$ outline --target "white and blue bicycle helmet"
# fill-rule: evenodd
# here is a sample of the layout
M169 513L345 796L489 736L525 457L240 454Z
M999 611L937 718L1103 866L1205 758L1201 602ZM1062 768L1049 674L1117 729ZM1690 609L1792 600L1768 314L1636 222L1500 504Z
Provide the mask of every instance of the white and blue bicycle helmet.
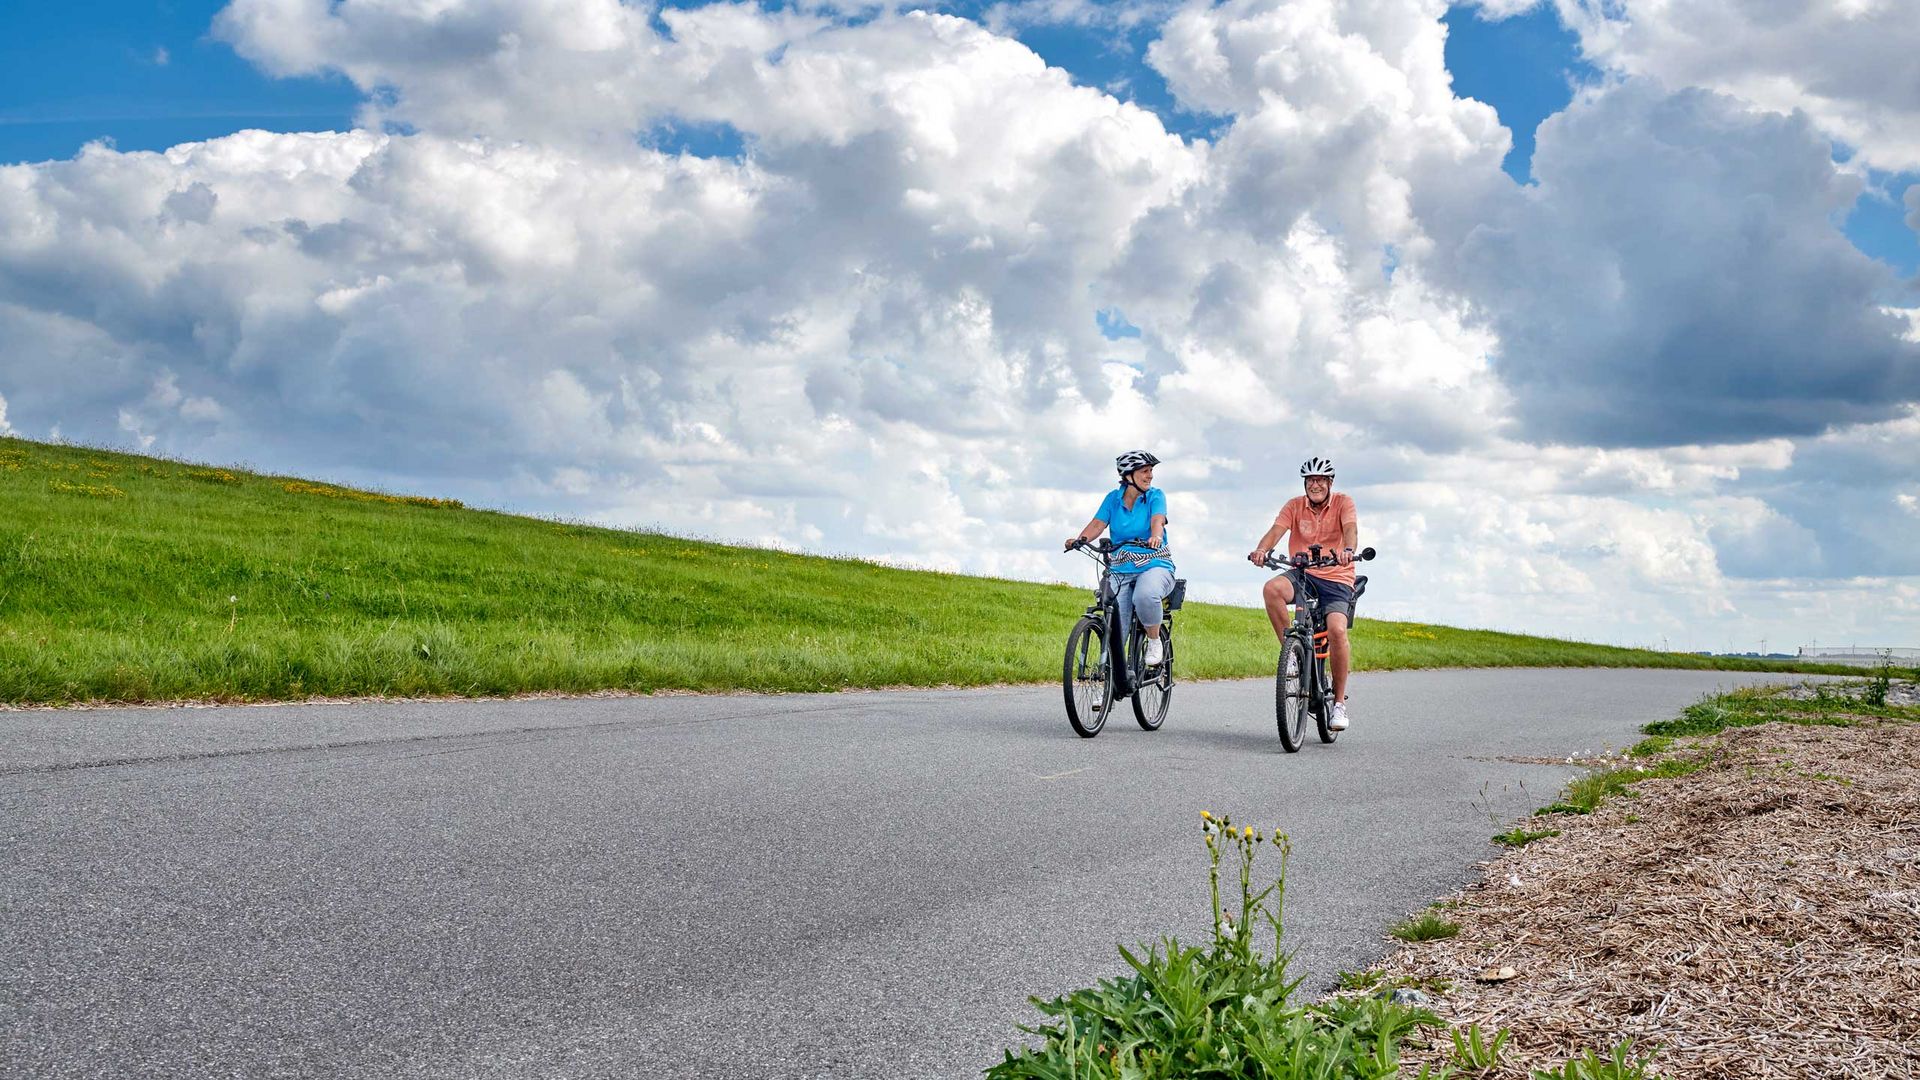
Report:
M1159 459L1149 452L1141 450L1133 450L1121 454L1117 457L1115 462L1118 473L1123 478L1138 469L1159 464Z

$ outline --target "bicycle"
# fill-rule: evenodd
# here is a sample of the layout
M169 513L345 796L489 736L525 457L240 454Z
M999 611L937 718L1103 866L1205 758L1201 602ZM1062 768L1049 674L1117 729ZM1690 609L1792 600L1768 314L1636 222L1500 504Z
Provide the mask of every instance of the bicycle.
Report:
M1321 556L1321 545L1311 545L1308 553L1297 554L1288 562L1269 554L1263 562L1268 570L1289 570L1295 586L1295 612L1282 643L1276 674L1276 720L1283 749L1289 753L1299 752L1304 743L1305 717L1313 715L1321 742L1332 744L1339 734L1330 727L1334 699L1326 661L1328 657L1328 634L1314 577L1305 570L1339 565L1336 556ZM1357 618L1357 603L1366 588L1367 576L1361 575L1355 579L1355 611L1349 617L1350 626ZM1355 562L1375 559L1376 551L1369 546L1355 556Z
M1163 726L1174 684L1173 614L1183 605L1186 579L1176 579L1174 588L1162 602L1165 615L1161 625L1162 661L1150 668L1143 663L1146 635L1136 616L1126 614L1132 620L1124 666L1110 663L1122 637L1111 570L1114 545L1104 538L1097 541L1078 541L1067 550L1082 550L1101 566L1093 601L1070 631L1063 667L1063 688L1068 718L1074 731L1084 738L1093 738L1102 730L1116 698L1130 698L1135 718L1142 729L1153 732Z

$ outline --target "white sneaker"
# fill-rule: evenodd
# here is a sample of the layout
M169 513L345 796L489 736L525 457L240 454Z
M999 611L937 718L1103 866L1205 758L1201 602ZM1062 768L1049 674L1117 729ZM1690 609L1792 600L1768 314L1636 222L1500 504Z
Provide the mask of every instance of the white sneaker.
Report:
M1158 666L1164 658L1164 648L1162 639L1156 637L1148 639L1145 647L1144 662L1148 667Z
M1333 707L1332 715L1328 726L1331 731L1341 731L1347 729L1349 722L1345 702L1338 702Z

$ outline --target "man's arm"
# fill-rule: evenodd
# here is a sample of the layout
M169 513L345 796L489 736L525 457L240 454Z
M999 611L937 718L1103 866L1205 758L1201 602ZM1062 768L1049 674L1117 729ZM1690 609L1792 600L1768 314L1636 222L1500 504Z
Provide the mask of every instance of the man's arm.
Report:
M1288 525L1284 520L1284 509L1281 515L1277 515L1273 524L1262 537L1254 549L1248 553L1247 560L1256 565L1262 565L1266 557L1272 552L1279 541L1288 531Z
M1358 548L1357 514L1349 504L1349 511L1342 521L1342 542L1345 548L1339 555L1340 565L1348 565L1352 563Z

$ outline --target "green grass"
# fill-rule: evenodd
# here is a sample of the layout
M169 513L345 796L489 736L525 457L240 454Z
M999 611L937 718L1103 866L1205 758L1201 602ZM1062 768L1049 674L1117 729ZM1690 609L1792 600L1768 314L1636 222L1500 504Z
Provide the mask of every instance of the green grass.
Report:
M1699 770L1709 763L1704 756L1676 756L1658 760L1648 765L1609 766L1597 767L1570 782L1557 802L1536 812L1538 816L1557 813L1590 814L1609 798L1627 791L1634 784L1642 780L1683 776Z
M492 695L545 690L801 690L1051 681L1057 677L1066 632L1088 601L1088 589L903 570L857 560L806 556L467 509L439 499L399 497L126 454L0 438L0 702L19 704L189 699L260 700L325 695ZM1770 665L1363 618L1354 631L1357 667L1371 670L1448 666L1639 666L1760 669ZM1263 676L1272 670L1275 643L1258 609L1189 603L1176 628L1183 677ZM1083 567L1062 558L1062 573L1081 577Z
M1858 682L1840 685L1814 684L1811 696L1792 696L1779 687L1751 687L1711 696L1687 708L1679 718L1647 724L1642 729L1649 738L1641 747L1660 746L1652 740L1709 734L1731 728L1779 721L1809 725L1848 726L1860 718L1899 719L1920 719L1920 709L1871 703L1870 680L1864 686ZM1884 703L1884 688L1879 696Z
M1046 1020L1019 1028L1029 1039L986 1070L987 1080L1310 1080L1429 1080L1484 1075L1497 1066L1512 1032L1504 1027L1490 1034L1476 1024L1452 1030L1432 1011L1398 999L1397 988L1447 994L1450 983L1419 984L1374 970L1340 976L1342 994L1304 1005L1296 998L1302 979L1292 975L1281 921L1290 842L1282 832L1267 835L1206 813L1203 817L1212 936L1204 946L1185 946L1170 935L1150 946L1119 949L1128 971L1054 998L1029 998ZM1564 1072L1534 1073L1554 1080L1632 1080L1646 1076L1645 1063L1626 1042L1604 1056L1591 1049L1565 1063ZM1403 1050L1416 1035L1435 1043L1437 1030L1447 1030L1453 1050L1448 1063L1402 1067ZM1279 876L1266 885L1254 865L1262 848L1279 853ZM1411 940L1450 936L1459 928L1441 919L1442 928ZM1607 1071L1613 1063L1639 1071Z
M1649 723L1641 728L1646 737L1628 751L1627 757L1643 764L1599 766L1570 782L1558 801L1535 812L1537 816L1560 813L1589 814L1610 798L1624 793L1641 780L1688 775L1711 763L1708 753L1687 750L1678 740L1717 733L1732 728L1776 722L1828 726L1849 726L1863 719L1920 721L1920 707L1885 705L1891 678L1883 674L1839 683L1816 683L1799 694L1784 686L1748 687L1709 696L1689 707L1676 719ZM1515 847L1538 836L1517 826L1494 840ZM1813 771L1811 777L1847 783L1843 778ZM1782 769L1796 770L1791 761L1779 763Z
M1398 923L1389 930L1390 935L1403 941L1418 942L1450 938L1459 933L1460 925L1435 912L1430 910Z
M1494 842L1510 848L1518 848L1534 841L1560 835L1560 830L1554 829L1528 830L1518 824L1514 827L1493 837Z

